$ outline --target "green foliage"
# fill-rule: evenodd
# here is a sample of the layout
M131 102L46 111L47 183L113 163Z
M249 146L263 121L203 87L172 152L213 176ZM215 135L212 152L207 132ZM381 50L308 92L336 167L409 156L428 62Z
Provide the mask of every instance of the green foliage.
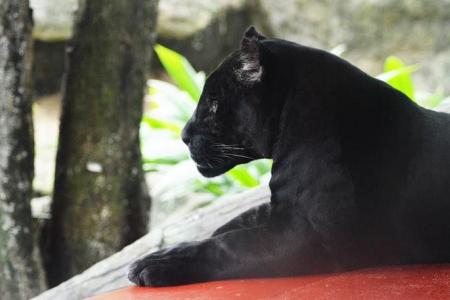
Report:
M393 56L389 56L385 61L384 68L385 74L392 75L386 81L392 86L397 89L400 90L411 99L414 99L414 89L413 82L410 74L418 69L416 66L405 66L403 62L398 58Z
M441 89L437 89L434 93L418 92L415 89L411 74L419 69L419 67L415 65L406 66L400 59L394 56L390 56L386 58L384 65L384 73L377 76L377 78L386 82L406 95L413 101L424 107L432 109L438 107L445 98Z
M149 126L155 129L162 130L167 130L173 132L178 137L181 133L182 128L175 123L158 119L148 116L143 116L143 117L142 121L146 123Z
M202 78L197 76L197 74L194 69L186 59L178 53L163 46L159 44L155 46L155 51L160 61L165 69L172 79L178 86L182 90L186 91L190 95L193 100L198 101L200 97L204 82Z

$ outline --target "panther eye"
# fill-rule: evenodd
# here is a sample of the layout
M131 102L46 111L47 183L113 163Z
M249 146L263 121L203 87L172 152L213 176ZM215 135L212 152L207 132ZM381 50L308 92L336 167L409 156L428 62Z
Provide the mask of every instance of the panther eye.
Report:
M218 106L218 102L217 100L213 100L211 103L209 110L210 112L215 113L217 112Z

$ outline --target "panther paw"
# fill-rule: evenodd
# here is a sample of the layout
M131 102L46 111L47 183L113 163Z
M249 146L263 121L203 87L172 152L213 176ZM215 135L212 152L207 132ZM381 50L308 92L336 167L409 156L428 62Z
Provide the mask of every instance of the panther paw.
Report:
M208 267L204 259L198 259L199 249L197 243L190 243L188 244L183 244L171 249L156 252L134 262L130 267L128 275L129 280L139 286L167 286L184 284L208 280Z

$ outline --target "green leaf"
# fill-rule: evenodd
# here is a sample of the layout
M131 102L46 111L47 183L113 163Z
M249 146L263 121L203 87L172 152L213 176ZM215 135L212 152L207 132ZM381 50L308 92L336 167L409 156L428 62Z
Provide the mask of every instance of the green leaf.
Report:
M163 158L145 159L143 159L143 163L145 164L154 165L175 165L179 163L181 161L188 159L188 157L165 157Z
M390 56L385 60L384 69L386 79L385 81L395 88L402 92L410 98L414 100L414 87L413 82L411 77L411 73L417 70L417 66L405 66L403 62L399 58L392 56Z
M143 167L143 171L146 173L158 172L161 170L158 168L156 168L148 166L144 164Z
M390 71L377 75L376 78L383 81L388 82L388 81L393 79L404 74L410 74L418 70L418 67L414 65L410 66L403 67L399 69Z
M149 126L155 129L162 129L170 131L174 133L178 136L180 136L182 130L180 126L178 124L171 122L163 120L161 120L147 116L143 116L142 121L148 125Z
M186 153L186 155L170 156L165 157L145 158L142 159L143 168L145 172L155 172L163 170L168 167L171 167L179 164L180 163L189 159L189 157Z
M271 170L272 164L272 160L265 159L263 160L258 160L253 162L253 164L255 167L259 176L261 176L270 172Z
M344 52L346 52L347 48L348 47L344 44L340 44L330 50L330 54L331 53L337 56L341 57Z
M438 107L445 98L444 93L442 88L438 88L434 93L418 92L416 96L417 102L418 103L422 106L431 109Z
M165 109L169 108L173 113L173 114L177 116L180 121L187 122L191 116L196 107L197 103L191 96L174 85L160 80L150 79L148 82L149 87L150 103L152 106L149 108L161 108Z
M237 181L244 187L248 187L249 188L258 186L259 182L244 166L238 166L227 172L228 176Z
M155 46L155 51L164 68L172 79L178 86L181 89L185 91L196 101L198 101L200 97L202 88L197 77L197 73L187 60L183 56L176 52L163 46L159 44Z
M216 196L220 196L224 194L225 193L223 189L221 184L212 182L208 182L208 183L201 185L199 189L200 190L206 191L215 195Z

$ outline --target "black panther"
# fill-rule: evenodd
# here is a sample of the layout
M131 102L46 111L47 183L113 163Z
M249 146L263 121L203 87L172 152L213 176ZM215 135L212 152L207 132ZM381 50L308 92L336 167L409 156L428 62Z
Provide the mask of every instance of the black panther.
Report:
M251 27L245 32L240 48L227 57L207 79L198 107L184 129L182 138L189 148L193 159L204 176L211 177L221 174L238 164L261 158L272 158L271 202L245 212L220 228L209 239L181 244L173 248L153 253L135 262L130 269L129 279L140 286L167 286L214 280L250 277L270 277L345 271L366 267L405 264L450 262L450 115L421 108L399 91L368 75L344 60L329 53L284 40L266 38Z

